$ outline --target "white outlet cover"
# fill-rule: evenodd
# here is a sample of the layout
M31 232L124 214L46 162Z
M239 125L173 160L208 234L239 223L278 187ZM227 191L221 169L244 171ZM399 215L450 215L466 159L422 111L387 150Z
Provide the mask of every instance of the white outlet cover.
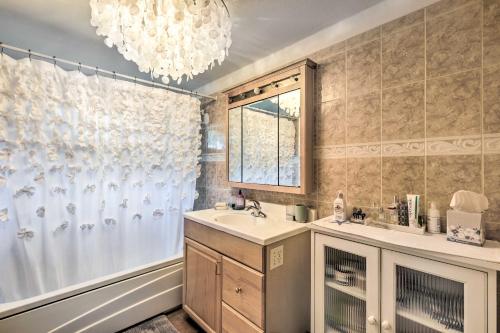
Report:
M272 270L282 265L283 265L284 249L283 245L280 245L270 250L270 270Z

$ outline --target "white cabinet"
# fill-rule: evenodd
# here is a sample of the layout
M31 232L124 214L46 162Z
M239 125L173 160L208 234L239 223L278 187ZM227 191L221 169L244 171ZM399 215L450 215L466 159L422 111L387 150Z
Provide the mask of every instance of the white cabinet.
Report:
M313 233L314 240L313 251L313 321L312 332L367 332L396 333L405 332L426 333L447 332L484 333L488 332L487 318L488 274L482 271L462 267L433 260L317 233Z
M315 332L367 332L372 333L379 332L379 315L380 311L379 292L379 264L380 252L378 248L323 235L317 234L315 242L314 256L314 282L315 288L313 297L315 305L325 305L323 306L315 306L314 313L314 322Z

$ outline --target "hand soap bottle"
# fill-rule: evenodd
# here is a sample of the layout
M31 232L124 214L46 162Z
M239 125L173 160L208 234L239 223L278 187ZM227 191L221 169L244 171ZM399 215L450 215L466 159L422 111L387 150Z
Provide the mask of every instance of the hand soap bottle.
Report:
M336 199L334 201L334 222L336 222L341 223L346 221L346 203L342 191L338 191Z
M241 190L242 189L240 189L236 198L235 209L236 210L243 210L245 207L245 198Z

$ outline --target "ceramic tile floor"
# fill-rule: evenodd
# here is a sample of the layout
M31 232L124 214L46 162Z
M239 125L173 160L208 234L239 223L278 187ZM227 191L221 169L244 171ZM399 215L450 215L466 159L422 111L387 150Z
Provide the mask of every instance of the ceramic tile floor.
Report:
M180 333L204 333L204 330L199 327L194 321L190 319L186 313L181 309L175 311L166 315L170 321Z

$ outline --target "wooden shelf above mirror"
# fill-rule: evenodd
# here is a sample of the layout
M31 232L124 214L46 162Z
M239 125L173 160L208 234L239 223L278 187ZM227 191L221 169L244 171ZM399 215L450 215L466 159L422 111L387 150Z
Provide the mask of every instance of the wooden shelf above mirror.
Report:
M227 178L231 187L299 194L305 194L312 191L313 181L313 130L314 88L316 63L306 59L244 83L225 92L228 99L228 109L226 115L226 148Z

